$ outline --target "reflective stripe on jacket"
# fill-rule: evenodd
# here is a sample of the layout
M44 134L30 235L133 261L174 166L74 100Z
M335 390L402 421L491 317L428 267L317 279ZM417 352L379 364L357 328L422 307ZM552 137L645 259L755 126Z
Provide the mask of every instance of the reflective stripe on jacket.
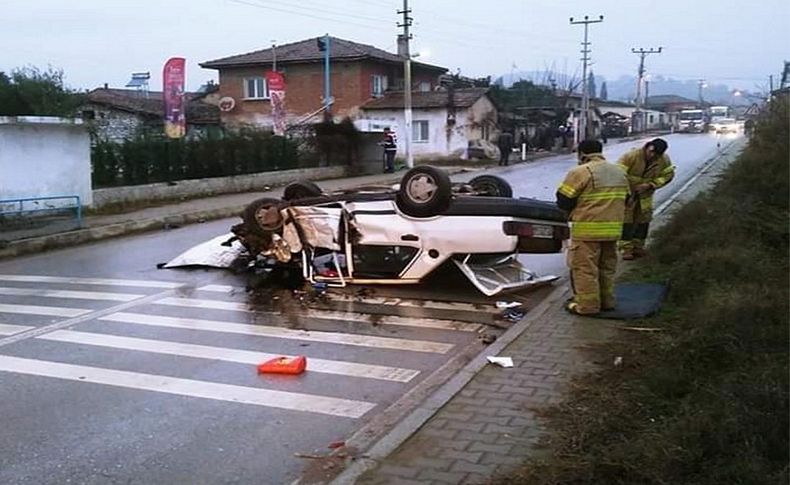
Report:
M570 211L571 237L575 240L598 241L612 241L620 239L625 213L625 202L629 192L629 185L625 174L621 168L606 161L601 153L584 155L582 164L570 170L565 179L558 188L558 193L567 198L576 200L576 206Z
M652 189L633 196L638 198L638 209L640 214L635 216L636 222L648 222L652 219L653 201L653 194L655 190L669 183L674 178L674 168L668 155L663 153L659 158L648 164L645 158L643 148L636 148L626 153L618 160L618 164L625 170L632 190L638 185L645 183L650 185Z

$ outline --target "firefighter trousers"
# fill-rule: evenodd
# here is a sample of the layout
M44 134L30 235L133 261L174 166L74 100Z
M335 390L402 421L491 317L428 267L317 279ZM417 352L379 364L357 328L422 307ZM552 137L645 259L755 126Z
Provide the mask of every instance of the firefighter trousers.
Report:
M599 313L602 309L615 308L614 284L617 261L617 241L583 241L573 240L570 245L567 256L567 261L570 271L573 294L573 300L577 305L578 313L589 314Z
M625 223L623 226L623 230L621 240L618 244L618 248L622 251L627 252L635 250L644 249L646 240L649 232L649 223Z

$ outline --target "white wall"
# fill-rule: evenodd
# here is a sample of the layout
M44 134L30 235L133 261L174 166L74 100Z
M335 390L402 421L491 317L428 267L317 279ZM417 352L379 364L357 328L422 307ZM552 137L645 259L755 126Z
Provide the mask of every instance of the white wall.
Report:
M456 125L448 127L447 122L447 108L436 108L434 109L413 109L412 119L413 123L417 121L428 121L429 136L427 142L419 142L412 140L412 152L416 159L429 159L433 157L463 156L468 145L468 134L476 132L470 128L469 123L476 117L466 109L459 109L456 118ZM405 123L402 109L392 110L377 110L364 111L363 118L377 124L381 123L393 127L402 127ZM404 135L400 129L395 128L398 140L398 149L397 156L405 157Z
M0 200L39 197L73 195L80 196L82 205L86 206L92 204L90 147L90 139L86 128L80 120L76 120L48 117L0 117Z

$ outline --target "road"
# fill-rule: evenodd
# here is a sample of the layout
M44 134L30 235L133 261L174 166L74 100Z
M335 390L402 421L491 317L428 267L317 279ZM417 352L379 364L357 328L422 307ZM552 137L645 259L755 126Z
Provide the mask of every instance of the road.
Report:
M466 307L429 302L414 306L391 303L389 315L371 315L366 311L386 306L373 298L353 311L305 310L291 292L245 292L246 277L215 271L158 271L155 266L194 244L225 232L233 221L225 220L145 235L129 237L0 262L0 384L4 398L0 402L4 433L0 434L0 484L121 483L287 483L299 476L309 458L297 458L293 454L324 455L330 443L348 439L392 418L481 348L479 333L492 330L475 322L492 311L483 304ZM567 155L512 167L498 173L512 182L518 195L550 199L565 172L576 162ZM667 137L678 174L671 187L658 192L659 203L693 174L716 149L716 138L704 135L675 135ZM307 355L309 371L300 376L257 376L254 365L274 355ZM533 268L563 274L565 268L560 255L525 258ZM611 160L638 142L611 146L605 153Z

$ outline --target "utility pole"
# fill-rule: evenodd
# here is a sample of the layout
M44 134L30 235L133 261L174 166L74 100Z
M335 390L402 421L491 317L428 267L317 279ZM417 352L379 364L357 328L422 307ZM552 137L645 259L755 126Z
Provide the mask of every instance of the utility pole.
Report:
M578 134L577 139L582 140L587 139L588 127L589 97L587 77L587 67L590 60L590 42L588 42L588 30L589 24L602 22L604 17L600 14L597 20L589 20L589 16L584 16L584 20L574 21L573 17L570 18L570 24L574 25L579 24L584 24L584 39L581 52L583 57L581 59L583 62L582 85L582 106L579 126L576 130Z
M650 54L657 54L662 52L663 47L658 47L657 49L653 48L647 49L642 48L636 49L632 47L631 52L640 55L640 62L638 70L638 74L635 103L636 104L635 119L636 123L633 131L638 132L643 131L645 127L644 118L644 114L642 110L645 96L642 95L642 87L645 70L644 65L645 57Z
M412 24L413 18L409 16L411 12L408 5L408 0L403 0L403 9L396 12L403 15L403 22L396 25L403 28L403 32L398 39L400 44L399 53L404 56L404 128L403 135L407 167L412 168L414 164L411 147L412 131L412 102L411 79L411 60L410 47L409 43L412 37L409 28Z
M331 52L330 37L328 33L323 36L316 39L318 50L323 53L324 63L324 95L323 99L324 111L324 115L326 119L331 119L331 106L334 100L331 95L330 58L331 57L330 50Z

